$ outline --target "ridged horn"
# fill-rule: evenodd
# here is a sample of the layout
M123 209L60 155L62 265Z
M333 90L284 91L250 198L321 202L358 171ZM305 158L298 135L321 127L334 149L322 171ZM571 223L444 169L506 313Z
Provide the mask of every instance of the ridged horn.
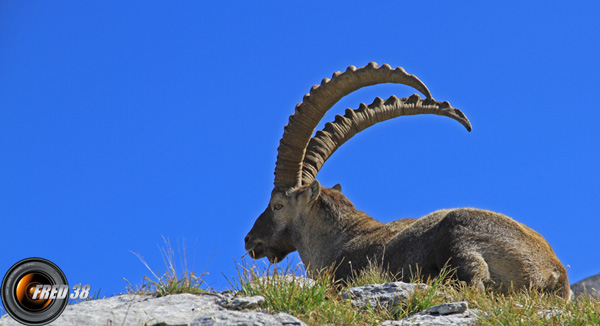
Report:
M377 123L400 116L424 114L434 114L449 117L461 123L468 131L472 130L470 122L461 111L453 107L447 102L438 102L431 99L422 99L415 94L409 97L400 99L393 96L384 101L378 97L371 105L361 104L359 108L355 110L347 109L344 116L337 115L334 122L327 123L323 130L318 131L315 136L310 140L303 163L302 184L310 184L315 178L318 172L326 161L342 144L361 131Z
M335 72L331 79L324 78L320 85L316 85L311 88L310 93L305 95L302 102L296 106L295 113L290 116L288 124L284 129L284 133L281 139L276 163L274 184L276 188L291 188L301 185L302 179L302 166L306 148L317 125L329 109L343 97L363 87L384 83L398 83L410 86L416 89L431 100L431 95L428 89L416 76L406 73L404 69L400 67L394 69L386 64L380 67L376 63L372 62L360 69L350 65L345 72Z

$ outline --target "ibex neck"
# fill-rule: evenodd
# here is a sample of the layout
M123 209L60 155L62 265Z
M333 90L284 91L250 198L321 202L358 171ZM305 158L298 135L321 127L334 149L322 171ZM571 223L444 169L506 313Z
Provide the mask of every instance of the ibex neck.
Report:
M307 215L298 220L294 227L293 242L308 270L315 270L330 267L332 263L339 262L349 250L356 250L358 246L370 247L382 245L383 238L389 238L383 224L371 218L366 214L356 210L351 202L338 191L323 188L319 198ZM380 233L385 233L384 237L376 235Z

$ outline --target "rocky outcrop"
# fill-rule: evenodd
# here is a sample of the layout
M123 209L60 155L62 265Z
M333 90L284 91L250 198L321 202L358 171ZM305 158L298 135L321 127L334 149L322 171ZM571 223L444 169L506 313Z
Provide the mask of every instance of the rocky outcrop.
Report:
M296 317L283 313L269 314L261 308L265 300L262 296L238 297L232 292L200 294L179 294L160 297L133 295L122 295L99 300L87 301L67 306L62 315L50 325L70 326L89 325L144 325L149 326L190 325L194 326L205 325L306 325ZM341 293L342 298L350 300L357 309L372 308L392 308L409 298L415 290L429 290L428 285L397 282L383 284L367 285L348 289ZM469 309L468 302L452 302L434 306L402 320L388 320L377 326L419 325L426 326L441 326L445 325L460 326L475 325L479 317L486 314L478 309ZM584 288L592 295L600 296L600 273L572 285L574 296L584 292ZM295 282L302 287L311 287L316 284L310 279L289 276L274 280L278 282ZM543 310L538 312L540 319L549 319L564 312L556 310ZM0 326L21 326L6 315L0 318ZM254 285L272 286L274 278L257 280Z
M104 325L153 325L157 326L180 325L259 325L272 326L287 325L305 325L302 321L288 314L280 313L272 315L260 310L265 299L261 296L245 297L237 297L232 293L209 294L181 294L159 297L132 295L122 295L99 300L87 301L68 306L60 317L51 324L55 326ZM395 282L383 284L362 286L349 289L342 293L342 297L350 300L359 309L369 306L375 306L391 308L405 300L417 289L427 289L428 285ZM405 325L473 325L477 319L477 311L468 309L466 301L436 306L399 321L386 321L380 326ZM0 321L0 325L11 326L21 325L5 315ZM315 284L307 283L303 286L311 286Z
M596 297L600 297L600 274L592 276L571 285L572 293L574 297L578 296L587 292L589 294Z
M145 325L149 326L188 325L196 326L205 325L263 325L273 326L290 325L305 325L302 321L288 314L282 313L271 315L263 311L245 310L249 307L255 308L264 298L260 297L240 298L232 298L226 295L214 294L177 294L157 298L152 296L122 295L99 300L87 301L67 306L65 310L60 317L50 324L54 326L77 326L86 325L90 326L101 325ZM0 319L0 324L6 326L23 326L7 316Z
M189 294L179 294L160 297L133 295L122 295L99 300L87 301L68 306L60 317L49 325L73 326L86 325L143 325L147 326L214 325L264 325L268 326L293 325L306 325L296 317L283 313L269 314L261 308L265 300L262 296L244 297L236 297L234 292L221 292L223 293ZM422 284L412 284L400 282L394 282L385 284L367 285L348 289L341 293L341 297L351 301L356 309L375 308L392 308L406 300L417 290L429 290L429 286ZM412 316L399 320L388 320L377 326L419 325L424 326L466 326L475 325L480 317L484 317L486 313L476 309L469 309L469 304L463 301L447 303L431 307ZM540 319L550 319L554 316L562 314L560 309L538 311ZM580 282L589 290L598 288L596 284L600 276L595 276ZM9 326L22 325L4 315L0 320L0 325ZM314 286L314 282L302 281L302 286ZM300 282L296 279L289 278L289 282ZM577 289L576 283L572 288Z

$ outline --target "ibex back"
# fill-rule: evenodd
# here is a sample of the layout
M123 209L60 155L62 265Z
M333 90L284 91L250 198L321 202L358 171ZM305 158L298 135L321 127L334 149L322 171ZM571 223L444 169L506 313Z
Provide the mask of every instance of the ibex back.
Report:
M275 173L275 185L268 207L259 217L245 239L247 250L255 260L266 256L272 262L279 262L288 254L297 250L309 272L335 266L335 279L346 279L372 262L382 262L384 267L407 281L411 271L419 270L424 277L435 277L447 262L456 270L456 277L474 287L504 292L511 288L533 288L570 298L570 290L566 271L547 242L540 234L504 215L489 211L471 208L440 210L418 219L403 219L388 223L381 223L354 208L353 204L342 194L340 187L322 188L314 178L326 160L346 141L359 132L379 122L403 115L434 114L446 116L458 121L470 131L472 127L465 115L448 103L434 101L427 88L419 79L400 68L392 69L388 64L381 67L372 63L362 68L349 67L345 73L336 72L331 80L325 78L320 86L314 86L297 107L285 129L278 151ZM415 88L427 97L423 99L416 95L400 99L393 96L385 101L378 98L369 106L363 104L356 110L346 110L345 116L339 116L311 139L313 131L326 112L344 96L362 87L387 82L401 83Z

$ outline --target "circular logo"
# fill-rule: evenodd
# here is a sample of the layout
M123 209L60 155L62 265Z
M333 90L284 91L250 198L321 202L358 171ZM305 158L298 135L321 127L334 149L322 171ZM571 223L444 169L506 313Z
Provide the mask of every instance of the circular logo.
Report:
M18 262L11 267L3 278L1 288L1 299L8 314L17 321L26 325L45 325L57 319L68 304L68 283L64 274L57 265L48 260L40 258L28 258Z

